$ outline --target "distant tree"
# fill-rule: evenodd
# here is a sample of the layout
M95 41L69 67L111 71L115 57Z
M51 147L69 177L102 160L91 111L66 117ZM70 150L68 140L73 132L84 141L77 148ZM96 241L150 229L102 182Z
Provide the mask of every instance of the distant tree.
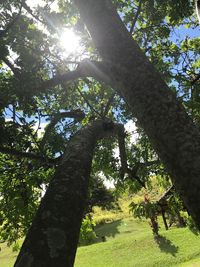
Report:
M107 209L107 210L119 208L117 204L117 198L112 190L107 188L106 187L101 177L95 176L97 177L90 177L90 181L89 194L86 212L92 212L94 206L97 206L102 208L103 209Z

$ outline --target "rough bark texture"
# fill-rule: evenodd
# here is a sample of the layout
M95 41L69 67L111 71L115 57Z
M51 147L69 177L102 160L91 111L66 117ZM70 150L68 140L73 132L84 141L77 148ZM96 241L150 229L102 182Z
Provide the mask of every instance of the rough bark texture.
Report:
M98 120L94 122L78 132L70 141L61 165L57 169L56 173L48 188L33 222L24 242L20 253L14 266L17 267L72 267L74 263L75 255L77 247L81 222L87 199L88 185L94 147L98 139L113 133L119 126L112 123Z
M187 208L200 229L200 135L199 131L194 125L182 106L146 57L139 48L123 24L114 7L110 0L94 0L74 0L98 50L103 60L106 71L106 75L112 80L111 85L117 89L123 97L135 117L136 117L148 136L159 156L165 165L173 180L176 187L183 199Z

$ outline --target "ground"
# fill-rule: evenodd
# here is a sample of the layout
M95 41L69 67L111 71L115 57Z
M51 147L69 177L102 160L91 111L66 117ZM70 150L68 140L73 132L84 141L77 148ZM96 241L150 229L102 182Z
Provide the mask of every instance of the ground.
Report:
M102 212L96 215L96 220L103 223L96 227L96 231L98 238L95 243L85 246L79 246L76 259L75 267L155 267L174 267L200 267L200 237L195 235L188 228L180 228L172 227L167 232L161 224L160 235L162 236L157 240L153 237L150 226L147 221L143 221L133 218L127 211L127 203L123 203L125 211L116 213ZM0 267L12 267L15 260L16 254L4 244L0 244L1 249L0 254ZM113 221L105 223L105 221Z

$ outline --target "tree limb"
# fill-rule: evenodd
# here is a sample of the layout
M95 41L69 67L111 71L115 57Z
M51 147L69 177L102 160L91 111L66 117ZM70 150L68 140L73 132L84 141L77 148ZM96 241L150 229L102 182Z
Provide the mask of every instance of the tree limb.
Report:
M54 165L56 164L58 160L56 159L54 159L46 157L32 153L27 152L23 152L12 148L2 147L0 147L0 153L6 154L21 158L26 158L34 160L38 160L50 165Z
M16 77L18 78L20 74L20 70L18 68L14 67L12 63L5 57L3 57L2 60L11 70Z
M74 71L70 71L66 73L61 75L57 75L51 79L42 82L40 86L35 89L38 91L44 91L51 87L61 84L63 82L67 82L82 78L92 77L97 80L102 82L106 82L106 83L110 82L110 78L105 74L106 72L105 66L104 62L94 62L87 60L83 60Z
M130 33L132 34L134 30L134 28L138 18L141 11L142 4L143 0L140 0L137 11L136 13L133 21L130 29Z
M190 84L191 82L191 85L194 85L200 78L200 73L192 80L191 80Z
M21 12L22 6L21 6L19 11L18 13L11 22L9 22L5 29L1 30L0 33L0 38L1 38L5 37L9 30L12 28L19 18L21 14Z
M86 103L94 113L96 113L100 118L101 116L101 114L92 106L88 100L84 95L78 87L78 91L79 93Z
M130 179L133 180L137 180L140 185L145 188L146 188L146 187L145 183L141 180L137 174L138 168L132 168L134 169L127 168L127 169L126 171L129 176Z
M85 116L84 112L82 110L78 109L79 110L74 110L70 111L62 112L55 114L52 116L52 120L51 121L46 128L44 135L40 144L40 145L41 150L44 146L47 138L51 131L58 122L63 118L73 118L77 120L77 121L81 121Z
M112 103L116 94L115 91L110 97L108 100L108 101L103 112L103 113L102 117L105 118L106 117L109 110L110 106Z
M34 18L38 21L42 23L44 22L38 17L38 16L34 14L30 7L26 4L25 0L23 0L22 3L22 7Z
M119 127L118 136L119 153L120 157L121 163L120 175L122 180L123 178L124 180L124 176L127 171L128 167L127 162L127 158L125 144L125 130L123 125L120 129Z
M118 140L120 156L121 163L120 176L123 181L125 174L129 174L128 175L131 180L137 180L140 185L145 188L146 188L145 183L141 180L137 174L138 170L140 166L149 166L150 162L144 163L137 163L134 168L130 169L128 166L127 161L127 157L125 143L125 134L124 127L122 124L122 126L118 128ZM154 162L150 164L155 164L155 162Z

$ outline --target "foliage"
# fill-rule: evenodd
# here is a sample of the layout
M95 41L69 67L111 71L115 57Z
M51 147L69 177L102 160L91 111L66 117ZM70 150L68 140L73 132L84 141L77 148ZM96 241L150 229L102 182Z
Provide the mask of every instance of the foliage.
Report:
M100 207L105 210L105 209L108 210L115 209L115 210L119 209L117 202L117 198L115 195L115 194L114 190L109 189L108 190L104 184L103 180L100 176L96 175L96 177L91 177L90 184L90 192L88 202L88 211L90 212L92 211L94 206L96 206Z
M157 203L150 202L149 198L146 195L144 198L144 201L137 204L133 202L130 205L130 209L133 213L133 216L140 219L143 218L149 219L149 222L152 229L153 234L157 236L158 236L158 233L159 229L157 217L158 215L158 207Z
M82 223L81 227L79 240L80 244L84 244L84 245L92 243L96 238L96 235L94 230L95 224L91 219L90 216L86 215L82 222Z
M130 204L130 208L133 213L134 217L136 217L140 219L142 218L146 218L147 219L152 217L157 211L157 205L148 201L144 201L137 204L133 202Z
M185 222L187 226L195 235L199 235L200 234L198 229L195 224L191 216L187 215L189 214L185 212L182 212L181 214L184 219Z
M25 160L21 161L15 160L16 159L11 160L6 156L1 156L0 167L1 176L0 183L0 190L1 194L0 203L1 207L0 216L0 241L7 241L9 245L25 235L27 231L31 224L34 215L38 207L40 199L42 195L42 191L44 190L45 184L47 185L54 172L52 169L46 169L40 166L34 165L29 161Z

